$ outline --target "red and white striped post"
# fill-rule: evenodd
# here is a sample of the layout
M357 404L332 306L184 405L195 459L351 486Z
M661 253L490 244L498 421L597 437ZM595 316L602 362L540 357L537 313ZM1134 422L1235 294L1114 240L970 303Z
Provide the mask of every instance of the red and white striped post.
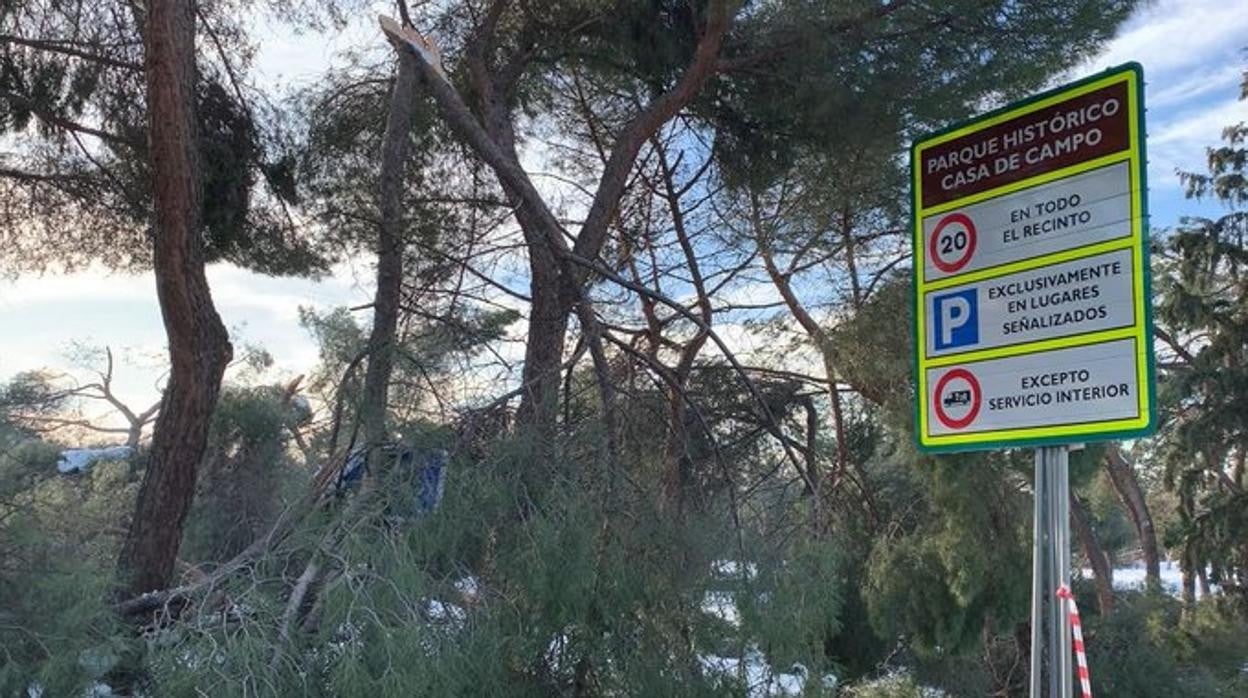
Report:
M1069 605L1069 616L1073 639L1073 647L1076 655L1077 665L1077 671L1080 681L1083 698L1092 698L1092 693L1090 683L1090 679L1077 605L1073 595L1069 588L1063 585L1058 588L1056 595L1060 598L1065 600Z

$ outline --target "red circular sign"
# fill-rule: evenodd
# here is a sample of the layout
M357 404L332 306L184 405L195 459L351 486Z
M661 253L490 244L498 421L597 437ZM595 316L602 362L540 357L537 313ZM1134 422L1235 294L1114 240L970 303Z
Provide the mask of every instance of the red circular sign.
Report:
M972 373L963 368L954 368L943 374L936 384L933 394L933 409L938 420L949 429L961 429L969 425L977 417L982 401L982 393L979 383ZM946 411L947 407L967 402L970 406L966 414L959 418L951 417ZM947 398L944 393L950 382L959 378L967 383L967 389L963 391L952 391Z
M936 225L929 239L928 246L929 257L935 267L941 271L948 273L956 272L969 262L975 250L977 241L977 232L972 220L962 212L956 212L944 216ZM948 245L939 245L942 233L951 224L960 224L965 230L965 239L960 247L956 245L956 233L946 238ZM957 252L960 256L946 261L941 255L942 251L947 254Z

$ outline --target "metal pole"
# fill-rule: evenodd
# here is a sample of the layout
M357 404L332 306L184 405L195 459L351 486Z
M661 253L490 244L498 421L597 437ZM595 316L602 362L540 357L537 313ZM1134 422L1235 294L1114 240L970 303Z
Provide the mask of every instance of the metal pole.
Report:
M1060 692L1060 682L1059 678L1061 643L1059 635L1061 624L1059 607L1055 602L1055 591L1059 582L1060 564L1058 551L1060 547L1059 491L1058 469L1055 464L1052 448L1046 447L1041 449L1046 468L1047 494L1046 498L1048 526L1046 581L1044 592L1047 614L1046 628L1048 651L1048 691L1050 698L1064 698Z
M1058 486L1054 497L1058 514L1058 581L1053 591L1054 595L1057 588L1064 586L1069 587L1071 578L1070 567L1071 562L1069 466L1068 451L1066 446L1052 448L1052 463L1055 467ZM1066 611L1064 602L1059 602L1055 596L1050 598L1056 608L1059 623L1057 629L1060 639L1060 651L1056 672L1060 698L1073 698L1073 686L1072 634L1069 615Z
M1056 595L1058 587L1069 584L1070 570L1068 451L1065 446L1039 448L1035 452L1035 464L1033 522L1033 557L1030 697L1035 698L1073 698L1072 650L1069 619Z
M1033 503L1032 598L1031 603L1030 690L1029 697L1040 698L1042 689L1044 625L1043 606L1045 558L1045 533L1047 526L1045 499L1047 471L1041 449L1036 449L1034 456Z

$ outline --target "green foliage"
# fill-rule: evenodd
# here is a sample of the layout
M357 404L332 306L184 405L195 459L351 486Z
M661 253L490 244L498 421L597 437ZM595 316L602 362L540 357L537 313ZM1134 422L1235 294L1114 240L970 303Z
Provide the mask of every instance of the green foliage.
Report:
M0 600L0 695L25 695L27 686L42 685L46 695L73 695L92 680L101 679L122 662L130 646L119 620L106 603L124 517L138 488L127 463L96 463L88 473L68 477L56 475L57 446L27 437L0 449Z
M906 433L913 420L912 346L907 342L896 341L898 336L909 336L912 319L912 291L910 279L904 275L887 275L879 288L851 318L834 329L832 335L836 350L836 363L849 383L864 387L880 397L882 416L896 433Z
M816 677L836 668L826 653L825 644L841 635L845 588L841 585L844 575L842 555L837 546L827 541L807 541L783 550L783 559L768 560L759 571L759 577L737 596L737 606L740 610L743 636L755 638L773 667L789 667L799 663Z
M1161 449L1167 484L1179 495L1178 520L1171 523L1169 539L1182 542L1184 562L1189 569L1212 567L1212 578L1238 599L1241 611L1248 618L1248 553L1241 543L1248 535L1245 459L1248 455L1248 236L1248 179L1248 127L1241 123L1224 130L1225 146L1208 149L1208 173L1181 173L1191 197L1213 196L1230 210L1218 219L1188 218L1161 246L1155 278L1161 292L1156 319L1167 331L1168 350L1176 356L1160 382L1164 414Z
M11 204L0 211L0 266L7 270L78 268L94 263L122 270L146 269L151 264L151 197L139 20L143 15L116 1L48 3L17 0L0 7L6 38L0 42L0 134L10 143L0 179L0 198ZM251 47L243 23L254 3L208 3L199 12L200 44L214 49L199 52L195 92L203 198L201 214L206 261L225 261L266 274L315 275L328 269L327 252L309 232L296 229L286 208L298 202L291 164L294 155L278 110L245 84ZM70 48L66 50L30 50L40 44Z
M568 693L578 685L598 695L730 695L745 690L736 673L721 674L706 657L748 659L784 670L798 662L813 679L837 665L824 646L841 632L844 565L834 544L814 541L776 548L742 573L727 575L711 563L733 547L720 515L677 519L655 508L656 491L611 490L601 466L561 457L548 465L549 485L525 506L516 501L515 472L533 457L526 442L497 442L483 462L452 462L442 506L432 515L411 520L386 513L413 483L402 471L305 519L288 543L261 560L253 573L226 583L148 645L148 690L160 695L247 695L256 691L284 695L546 696ZM324 564L315 602L294 617L303 629L284 642L278 635L290 585L263 581L296 577L314 557ZM704 610L708 591L726 593L740 610L740 622L727 622ZM573 440L564 445L571 454L591 444ZM224 610L210 601L214 598L230 599Z
M591 473L576 474L561 467L537 508L517 520L510 477L492 467L454 465L441 510L426 519L399 521L367 514L333 545L315 631L285 649L275 638L274 628L282 607L281 588L243 587L230 592L248 610L222 630L207 616L170 636L166 645L153 648L154 684L162 695L192 695L191 690L209 690L215 695L243 695L249 684L308 695L548 695L583 679L607 691L649 685L659 695L685 694L679 686L697 685L689 667L695 666L682 630L698 620L698 597L673 574L675 531L649 517L608 521L599 508L602 494ZM407 485L398 474L378 492L384 499L362 510L378 512ZM315 543L333 520L316 517L300 539ZM457 592L454 582L471 572L479 589L469 598ZM196 670L200 661L215 662L211 678ZM272 559L261 567L272 572L284 564ZM274 651L282 659L270 666Z
M882 636L895 636L914 631L923 646L934 648L946 644L963 642L968 629L963 627L965 616L949 586L948 576L937 552L911 537L878 546L872 558L868 582L868 605L873 625Z
M1100 616L1089 619L1086 628L1094 694L1115 697L1159 698L1173 696L1220 696L1241 695L1246 686L1242 670L1243 658L1248 650L1248 634L1243 622L1227 615L1216 601L1203 600L1196 612L1181 618L1179 604L1175 600L1152 594L1123 597L1111 616Z
M34 438L5 424L0 423L0 434L3 438L0 448L0 498L7 503L15 503L20 496L31 491L36 487L53 476L60 449L57 445Z
M298 472L288 450L289 434L307 417L280 387L264 386L249 388L227 386L222 392L212 421L207 451L200 467L196 498L184 530L180 557L188 561L224 561L241 551L269 527L282 507L306 486L306 474Z
M754 6L737 26L725 49L728 60L745 60L750 69L725 75L704 98L702 110L718 125L721 142L717 151L734 181L769 182L808 152L876 151L887 155L861 159L867 171L893 178L905 161L890 154L905 151L907 138L966 117L989 100L1016 98L1044 84L1054 74L1077 63L1107 40L1137 4L1131 1L1092 3L1080 1L1031 4L1004 2L959 2L889 6L886 12L877 4L857 1L786 0Z
M937 690L921 686L912 675L904 672L896 672L879 679L864 682L848 688L841 694L847 698L940 698L945 695Z
M877 543L868 566L867 597L872 623L883 637L911 637L920 651L954 653L967 648L979 638L985 622L994 621L1007 630L1015 620L1026 616L1028 586L1025 575L1030 565L1027 529L1029 504L1008 459L998 454L937 458L922 481L930 491L930 510L916 521L915 528Z
M390 402L408 407L407 419L395 426L407 441L430 429L433 419L446 417L435 395L446 378L456 376L464 360L472 357L503 337L519 315L514 311L460 306L448 309L445 315L412 320L399 338L390 392ZM349 442L362 394L368 332L345 307L319 313L305 307L299 309L300 321L319 346L319 361L307 384L308 392L325 404L341 408L339 447ZM313 450L323 451L329 433L319 429L310 440Z
M1109 479L1104 470L1103 463L1108 448L1118 448L1117 443L1091 443L1069 453L1069 475L1071 488L1086 502L1092 528L1097 540L1108 557L1112 567L1115 563L1115 556L1138 543L1136 531Z
M297 96L299 112L305 121L302 146L292 163L308 214L314 218L336 248L346 251L366 250L373 253L381 214L378 185L385 122L393 82L391 61L383 68L372 65L328 73L322 82ZM457 193L451 185L461 183L463 168L455 166L447 133L436 118L431 100L421 96L414 110L409 158L405 165L403 200L403 238L420 253L409 255L408 265L425 269L446 269L446 261L428 253L431 248L447 253L452 248L449 239L457 235L459 208L448 203ZM387 74L380 80L375 75L383 70Z
M1093 517L1092 526L1097 539L1108 556L1111 565L1118 564L1122 554L1138 544L1136 531L1128 515L1124 512L1121 501L1105 479L1100 479L1093 484L1090 505L1090 512Z
M22 528L22 524L8 524L3 535L17 543L18 549L9 560L23 562L20 572L6 568L0 581L0 592L5 600L0 612L0 691L6 695L23 695L30 685L43 685L47 695L73 695L91 681L101 679L118 665L128 650L125 634L118 618L104 602L111 579L111 560L103 564L99 560L79 558L71 545L47 546L45 532Z
M53 385L51 375L45 371L25 371L14 375L7 384L0 386L0 418L5 418L17 414L42 416L56 411L66 403L67 396Z

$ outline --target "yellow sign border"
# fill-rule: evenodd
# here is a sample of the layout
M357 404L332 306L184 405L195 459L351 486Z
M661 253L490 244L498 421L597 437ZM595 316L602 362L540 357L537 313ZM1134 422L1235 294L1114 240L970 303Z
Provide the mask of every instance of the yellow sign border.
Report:
M916 142L912 146L914 275L915 355L918 444L926 450L964 450L1021 444L1069 441L1147 430L1153 422L1152 357L1146 252L1142 83L1142 71L1134 64L1110 70L1102 77L1080 82L966 125ZM930 407L927 394L927 370L959 363L1023 355L1053 349L1097 344L1128 338L1136 339L1138 417L1073 425L1016 428L961 434L930 435L928 431ZM1038 267L1128 248L1132 250L1135 325L1072 337L1041 340L1028 343L929 358L925 356L927 324L925 293L941 288L989 279ZM1130 236L1027 259L996 267L931 281L925 280L926 258L922 222L924 218L1124 161L1128 163L1130 206ZM1128 149L923 209L920 164L924 150L1079 96L1117 83L1127 84Z

